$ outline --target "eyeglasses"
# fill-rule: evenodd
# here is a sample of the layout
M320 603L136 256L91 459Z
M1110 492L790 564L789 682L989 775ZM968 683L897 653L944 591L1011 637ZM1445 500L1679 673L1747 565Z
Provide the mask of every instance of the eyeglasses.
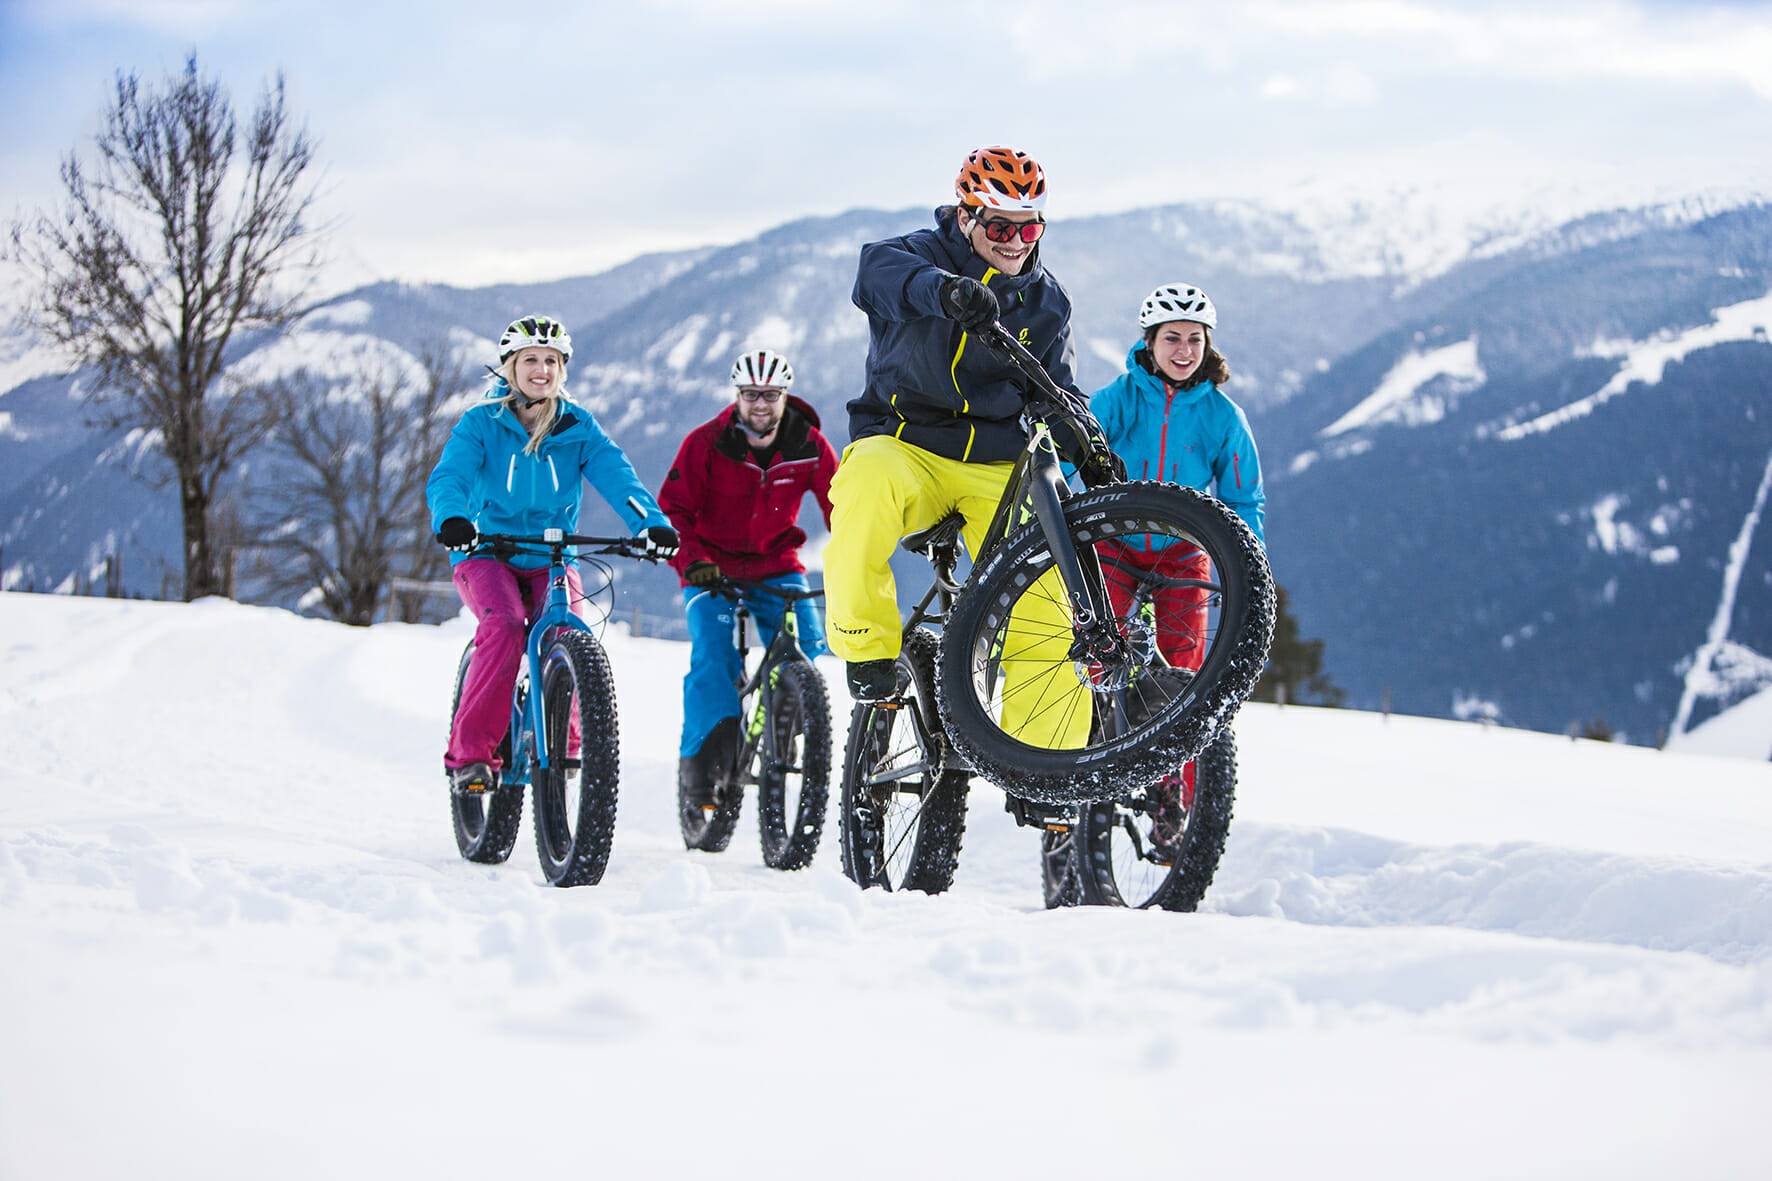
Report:
M1004 218L988 219L981 216L976 219L983 228L985 235L990 241L998 243L1009 243L1019 236L1021 242L1031 244L1041 237L1045 228L1044 221L1017 222Z
M761 401L772 404L782 397L783 391L779 389L767 388L741 388L738 392L739 398L747 402Z

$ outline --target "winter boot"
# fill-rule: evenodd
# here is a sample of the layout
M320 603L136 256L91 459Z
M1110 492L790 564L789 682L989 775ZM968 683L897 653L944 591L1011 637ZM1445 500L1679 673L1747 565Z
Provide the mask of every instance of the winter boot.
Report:
M720 718L695 755L679 758L679 799L686 816L693 810L704 813L718 807L718 787L729 780L738 745L738 717Z

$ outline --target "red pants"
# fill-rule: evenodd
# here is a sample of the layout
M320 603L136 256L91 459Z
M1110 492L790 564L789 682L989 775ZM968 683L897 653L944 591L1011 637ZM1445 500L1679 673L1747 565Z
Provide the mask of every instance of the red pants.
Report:
M1116 616L1124 616L1131 607L1138 582L1136 571L1142 570L1171 579L1208 580L1211 564L1203 551L1181 544L1154 551L1144 551L1116 545L1110 550L1098 546L1103 573ZM1196 672L1203 663L1207 592L1199 587L1161 587L1145 596L1154 604L1158 648L1171 666Z
M1210 562L1203 551L1184 545L1173 545L1157 551L1140 551L1121 546L1103 547L1100 553L1103 573L1116 616L1124 616L1131 608L1138 583L1137 573L1128 566L1168 578L1204 581L1210 577ZM1154 604L1158 648L1171 667L1197 672L1203 662L1207 591L1198 587L1161 587L1145 595ZM1196 764L1189 760L1181 770L1183 809L1192 807Z
M470 558L454 565L451 577L463 602L478 620L473 651L452 726L444 765L451 768L481 761L496 769L502 766L497 751L508 730L512 691L522 662L530 615L545 604L550 568L516 569L495 558ZM576 566L567 565L568 594L576 612L582 592ZM576 715L571 722L576 732Z

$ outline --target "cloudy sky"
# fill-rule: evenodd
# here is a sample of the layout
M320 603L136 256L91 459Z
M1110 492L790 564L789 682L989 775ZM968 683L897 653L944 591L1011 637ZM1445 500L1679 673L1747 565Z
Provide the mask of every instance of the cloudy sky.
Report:
M1212 196L1297 200L1302 193L1412 187L1473 200L1520 201L1553 187L1632 198L1715 188L1772 192L1772 4L1569 0L1239 0L1035 0L990 4L961 0L632 0L538 5L254 0L0 0L0 217L54 203L61 155L89 147L117 71L157 80L179 69L188 50L247 107L277 70L320 147L335 287L382 277L471 285L587 274L646 251L736 240L802 215L938 204L970 147L1002 142L1030 150L1049 170L1053 219Z

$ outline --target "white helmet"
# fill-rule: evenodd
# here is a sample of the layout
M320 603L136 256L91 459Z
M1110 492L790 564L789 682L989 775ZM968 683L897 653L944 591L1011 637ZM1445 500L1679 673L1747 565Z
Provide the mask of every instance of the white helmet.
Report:
M776 388L785 391L791 387L794 377L792 369L786 358L769 349L756 349L743 354L735 361L731 370L730 381L735 386Z
M570 336L561 323L547 316L528 316L512 322L503 333L499 343L499 360L501 365L515 353L527 347L550 347L561 353L562 362L569 362L572 354L572 344Z
M1216 310L1210 299L1198 288L1185 284L1170 284L1158 288L1145 299L1139 312L1138 323L1141 330L1147 330L1155 325L1176 321L1198 322L1210 329L1216 327Z

